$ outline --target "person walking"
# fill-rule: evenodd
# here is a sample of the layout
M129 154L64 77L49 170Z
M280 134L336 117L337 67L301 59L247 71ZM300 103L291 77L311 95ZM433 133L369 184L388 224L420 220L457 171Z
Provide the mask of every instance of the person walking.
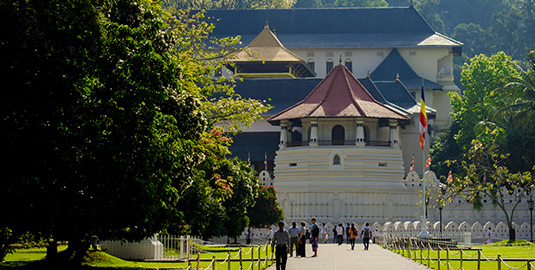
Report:
M306 243L306 234L305 223L303 222L301 222L301 227L299 233L298 247L297 249L296 256L306 257L305 245Z
M284 230L284 223L279 221L279 230L274 233L271 244L272 248L272 252L274 247L276 248L275 252L276 264L276 270L285 270L286 267L288 248L290 241L290 236L288 232Z
M274 235L274 231L271 227L266 237L268 241L269 244L271 242Z
M251 244L251 240L252 236L251 228L249 227L248 226L246 237L246 243L247 245Z
M350 242L350 223L347 223L346 230L345 228L346 236L346 242L349 246Z
M326 242L328 239L327 231L327 227L326 227L325 223L322 223L321 227L321 231L322 239L323 244L326 244Z
M341 245L343 242L343 226L341 222L337 227L336 229L337 235L338 245Z
M354 250L355 242L356 239L358 235L358 231L355 227L354 223L352 223L350 229L350 237L351 249Z
M371 237L372 233L371 229L369 227L369 223L366 223L366 225L363 229L361 233L361 237L363 238L364 250L368 250L369 246L369 241Z
M490 227L489 227L487 232L487 236L488 238L486 242L486 244L492 244L492 232Z
M298 245L299 235L300 229L296 227L296 222L292 222L292 227L288 230L290 237L290 245L289 249L290 253L290 257L294 256L293 255L294 246L295 246L296 256L298 255Z
M312 225L310 229L311 233L310 242L312 246L312 251L313 249L314 255L311 257L317 257L317 253L319 238L320 229L316 223L316 219L314 218L311 219Z
M337 243L338 242L337 231L337 227L335 224L333 227L333 243Z

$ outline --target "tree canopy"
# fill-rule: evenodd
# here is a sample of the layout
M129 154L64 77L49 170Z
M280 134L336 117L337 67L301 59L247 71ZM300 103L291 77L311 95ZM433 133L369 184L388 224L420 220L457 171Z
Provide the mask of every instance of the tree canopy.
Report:
M151 1L2 1L1 5L0 70L6 92L0 102L0 136L3 152L3 178L0 184L0 202L3 216L0 222L1 232L10 238L2 238L2 248L28 232L41 236L51 243L50 259L54 258L56 240L70 241L64 258L79 261L96 235L100 239L140 240L159 232L195 228L210 235L235 234L239 227L210 226L228 217L244 217L247 207L253 206L259 182L243 161L227 159L229 140L222 131L234 132L251 124L268 108L263 102L242 98L233 92L233 83L213 79L214 71L223 65L218 59L229 52L224 49L238 40L234 38L216 40L208 38L213 26L200 21L202 13L191 15L180 10L172 17ZM199 214L208 209L214 216L207 224L188 215ZM192 198L200 198L195 207L182 209L180 203ZM206 52L210 45L219 48L219 53ZM227 107L221 113L215 114L222 103Z
M533 154L534 131L532 131L534 110L532 105L535 91L535 76L534 69L535 52L530 53L530 68L526 72L505 53L501 52L491 56L479 55L471 59L469 64L464 64L462 82L467 88L463 95L451 94L451 103L454 110L452 115L455 122L449 130L446 136L454 135L455 141L447 138L441 139L433 146L433 153L444 167L450 164L455 176L450 188L451 193L467 196L477 210L483 207L482 200L486 197L503 211L510 229L510 238L515 240L515 232L512 225L515 211L517 206L527 194L535 191L533 173L535 169L535 160Z

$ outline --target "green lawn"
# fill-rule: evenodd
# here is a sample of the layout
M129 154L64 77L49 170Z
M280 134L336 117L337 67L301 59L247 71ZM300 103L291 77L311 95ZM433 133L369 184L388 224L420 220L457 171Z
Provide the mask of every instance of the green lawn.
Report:
M498 266L497 256L500 255L502 259L516 258L527 259L532 259L531 265L535 266L535 245L531 244L524 246L507 246L502 243L496 243L491 245L481 245L473 246L471 250L463 250L463 259L478 259L478 254L477 249L481 249L481 256L480 269L490 270L494 269L515 269L523 267L519 269L527 269L527 261L522 261L518 262L514 261L507 261L500 263L500 268ZM434 250L429 252L430 262L427 260L428 256L428 251L424 249L422 265L423 264L434 269L439 269L437 258L438 258L438 251ZM460 269L462 264L458 261L449 261L449 268L447 268L446 251L440 251L440 269ZM463 261L462 268L466 270L473 269L478 269L478 261ZM454 250L449 253L449 259L459 259L461 255L459 250ZM411 254L411 258L417 257L416 261L420 262L420 251L412 252ZM405 250L405 256L408 257L408 252ZM395 251L397 252L401 254L401 251ZM530 268L535 270L534 266Z
M112 256L102 251L89 251L86 260L83 265L85 269L170 269L185 269L188 265L184 262L136 262L123 260ZM0 264L0 269L24 269L31 266L44 258L46 254L46 248L34 248L30 249L22 249L18 250L13 254L9 254L6 258L4 263ZM230 252L230 257L234 259L239 259L237 248L231 248L203 246L203 249L209 252L201 253L200 259L211 259L215 256L218 261L216 264L216 269L228 269L228 262L222 263L228 255L227 249ZM261 269L267 268L265 261L266 252L264 246L260 247L261 261ZM251 259L250 247L244 247L242 255L242 259ZM253 269L259 269L257 260L258 256L258 251L255 246L254 254L255 260ZM236 270L240 269L240 263L232 261L231 264L231 269ZM205 269L210 265L210 261L200 261L199 266ZM251 261L242 261L243 269L248 269L251 265ZM192 262L192 266L197 267L196 255ZM272 265L268 259L267 266Z

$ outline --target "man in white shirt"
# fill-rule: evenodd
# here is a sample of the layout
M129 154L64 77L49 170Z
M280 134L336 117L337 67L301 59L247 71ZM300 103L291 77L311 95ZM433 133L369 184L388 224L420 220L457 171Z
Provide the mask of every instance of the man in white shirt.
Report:
M300 229L296 227L296 222L292 222L292 227L288 230L290 237L290 257L294 256L293 255L294 245L297 254L298 242Z
M272 228L270 228L270 229L267 236L265 237L268 239L268 243L272 243L271 242L273 238L274 232Z
M284 223L279 221L279 230L274 233L271 244L273 251L274 246L276 249L275 253L276 261L276 270L285 270L286 268L287 256L289 243L290 241L290 237L288 232L284 230Z
M337 234L338 244L341 245L343 241L343 224L339 224L339 226L337 226L336 230Z
M325 224L326 223L322 223L321 228L321 232L323 244L326 244L327 238L327 228Z

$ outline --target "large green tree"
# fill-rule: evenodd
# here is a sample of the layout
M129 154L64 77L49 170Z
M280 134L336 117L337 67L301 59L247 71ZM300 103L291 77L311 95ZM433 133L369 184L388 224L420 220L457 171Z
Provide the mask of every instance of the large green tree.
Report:
M187 63L192 56L174 49L180 37L177 32L165 31L158 7L146 2L116 1L1 1L0 72L4 86L3 97L0 102L0 139L3 151L2 178L0 184L1 226L11 228L14 236L28 231L41 234L50 239L51 247L48 259L54 258L54 243L58 240L70 241L65 257L79 262L94 235L102 239L136 240L149 236L165 227L168 221L168 211L174 207L183 192L191 183L193 168L203 159L193 148L206 124L198 108L200 104L187 87L195 83L195 78L205 75L206 70L190 68Z
M515 66L511 61L511 57L502 52L489 57L485 55L479 55L472 58L469 64L467 62L463 67L461 81L466 89L462 95L455 93L451 93L451 104L454 111L452 116L459 126L460 129L455 138L462 151L466 152L471 146L471 141L476 138L476 130L480 122L485 122L490 121L495 112L516 98L512 96L503 96L500 91L507 83L509 78L515 77L519 74ZM503 99L497 99L494 97L503 97Z
M535 76L533 71L535 56L530 54L531 68L525 71L518 66L504 52L488 57L482 55L472 58L470 65L466 64L463 69L463 82L467 88L463 96L452 95L453 118L460 129L454 137L463 155L445 161L444 164L455 164L455 180L450 187L451 193L467 196L477 210L483 207L482 200L487 198L503 211L509 228L511 241L515 239L516 235L513 224L515 210L525 195L534 191L533 171L535 167L535 158L532 153L535 134L529 127L533 125L533 99ZM443 144L437 143L434 147L442 157L450 154L443 150L451 148L452 140L446 140Z

